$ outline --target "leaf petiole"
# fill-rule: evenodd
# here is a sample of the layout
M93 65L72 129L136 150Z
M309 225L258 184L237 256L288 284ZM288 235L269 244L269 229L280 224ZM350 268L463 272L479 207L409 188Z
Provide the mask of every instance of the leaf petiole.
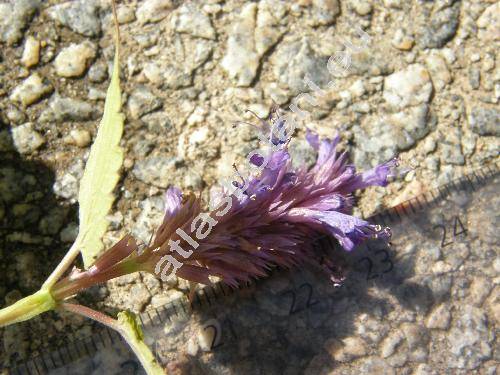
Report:
M70 303L62 303L61 307L67 310L99 322L102 324L119 332L138 358L142 365L148 375L163 375L165 372L158 363L148 347L143 340L143 332L134 314L128 311L118 313L118 321L100 312L84 306Z

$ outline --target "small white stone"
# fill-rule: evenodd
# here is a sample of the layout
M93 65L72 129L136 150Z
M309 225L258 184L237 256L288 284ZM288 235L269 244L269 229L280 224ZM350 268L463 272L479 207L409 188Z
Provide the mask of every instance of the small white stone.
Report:
M396 48L403 51L407 51L411 50L414 44L414 38L410 36L406 35L402 29L397 29L392 40L392 45Z
M356 13L362 16L364 16L370 14L372 11L372 7L371 3L364 1L355 0L353 4L354 9Z
M433 310L429 315L427 319L426 324L427 328L434 329L441 329L445 330L449 327L451 316L450 310L448 306L443 304Z
M341 99L349 103L350 103L352 99L352 95L350 91L346 90L343 90L339 92L339 95Z
M479 38L488 41L496 41L500 40L500 2L495 3L486 8L482 15L477 19L477 25L480 29L478 33Z
M385 78L384 83L384 89L383 96L387 103L397 108L401 109L410 105L413 106L428 102L432 93L432 85L429 73L421 64L414 64L407 67L406 69L396 72Z
M433 367L428 364L419 364L414 373L412 374L415 375L438 375L438 373L431 368Z
M423 146L423 151L427 154L429 154L436 150L437 145L435 140L431 137L427 137L424 141Z
M340 13L340 5L338 0L312 0L312 19L308 22L313 26L317 26L321 25L325 26L333 24Z
M434 53L427 57L425 61L426 65L429 70L431 75L432 81L437 90L441 90L448 84L452 81L452 77L444 59L439 55Z
M60 238L62 242L66 243L70 243L74 242L78 234L78 228L79 228L78 224L74 223L69 223L65 228L61 230L60 234Z
M417 55L413 50L412 52L410 52L404 56L404 60L409 64L415 63Z
M91 61L95 58L96 52L95 47L91 42L86 41L80 44L72 44L61 51L55 59L54 64L57 74L62 77L76 77L80 76L85 72Z
M206 116L207 113L205 109L201 107L197 107L192 114L190 114L187 120L187 124L191 126L192 125L200 124L201 123L205 120ZM205 128L201 128L206 130L202 131L203 134L207 133L207 129ZM200 129L198 129L198 130L202 130ZM192 138L191 136L190 139Z
M238 86L249 86L255 77L260 61L260 57L254 49L254 31L256 26L255 22L257 7L256 3L249 3L243 7L236 22L232 26L232 30L228 37L226 53L221 62L222 67L228 74L230 78L235 80Z
M270 109L270 107L262 104L256 103L249 105L248 109L256 114L261 118L265 118L269 115Z
M264 88L266 95L279 105L284 105L289 99L289 97L286 91L282 89L274 82L270 83L266 86Z
M362 102L360 103L356 103L351 106L352 110L359 113L369 113L370 111L370 104L367 102Z
M177 10L172 18L172 25L175 30L180 33L186 33L196 37L208 39L215 39L216 34L209 17L202 11L192 5L187 5L185 4Z
M451 65L452 64L456 61L456 56L454 51L450 48L443 48L441 51L442 56L444 57L447 63Z
M46 142L42 135L33 129L33 123L27 123L12 129L12 138L15 146L18 152L22 154L30 154L37 150L41 146Z
M403 337L400 331L396 331L387 336L384 340L381 346L381 355L384 359L392 355L395 351L397 346L402 342L403 338Z
M432 267L432 272L435 274L442 274L450 272L452 269L451 265L450 265L443 261L437 261Z
M106 92L97 88L94 87L90 87L88 91L88 95L87 96L89 100L93 100L95 101L100 100L104 100L106 96Z
M189 143L193 145L201 144L202 143L206 140L207 140L210 133L208 128L207 127L203 127L199 129L198 129L191 133L190 137L189 138Z
M52 92L53 88L49 83L45 83L40 76L36 73L34 73L15 88L10 96L10 100L19 102L25 106L35 103L38 101L44 96Z
M468 305L459 304L457 310L454 314L454 325L448 332L447 337L449 352L452 355L448 357L448 366L452 367L472 370L480 366L483 361L491 357L492 351L490 344L494 338L490 332L490 323L486 314L486 310Z
M217 14L222 11L222 6L219 4L205 4L203 7L203 11L204 11L209 14Z
M474 278L474 279L470 287L470 296L475 306L481 306L490 293L492 286L491 282L487 279L483 277L478 276Z
M195 356L196 356L199 350L199 347L197 342L192 338L188 340L187 349L187 354L194 357Z
M366 92L366 89L364 83L362 79L359 79L353 83L350 87L349 89L351 93L352 93L354 97L359 97L363 96Z
M489 72L493 70L495 67L495 61L494 57L490 54L485 54L484 59L483 57L482 67L485 72Z
M171 0L147 0L142 2L139 8L136 13L138 21L142 24L150 22L158 22L165 18L170 13L173 8L173 4Z
M481 55L478 53L474 53L470 55L470 61L473 62L477 62L481 60Z
M132 22L136 19L134 11L132 7L121 5L117 10L117 17L118 21L120 24L124 24Z
M402 0L384 0L384 4L385 6L390 8L401 9L402 5Z
M89 145L91 140L91 138L90 134L87 130L81 129L74 129L70 131L70 136L75 144L79 147L83 148Z
M367 353L367 349L365 343L361 338L355 337L348 337L342 340L341 348L335 352L334 357L337 361L343 362L347 362L355 358L363 356Z
M162 82L163 77L163 73L162 70L158 64L154 62L150 62L145 65L142 71L144 75L150 82L154 84L158 84Z
M26 40L23 52L21 59L21 63L28 68L38 64L39 60L40 50L40 42L30 35Z

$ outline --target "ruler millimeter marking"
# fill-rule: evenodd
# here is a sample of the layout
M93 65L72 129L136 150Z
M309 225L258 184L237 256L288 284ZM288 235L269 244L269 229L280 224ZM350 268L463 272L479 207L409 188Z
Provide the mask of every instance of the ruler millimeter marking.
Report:
M217 335L221 330L221 325L230 332L233 340L237 337L234 326L239 321L234 322L224 312L224 300L234 307L234 300L240 298L243 304L251 303L270 303L259 289L262 283L264 291L268 289L267 284L273 285L272 278L282 279L284 273L293 280L294 287L284 290L280 296L290 302L286 307L283 320L316 310L320 316L324 315L319 306L325 304L324 300L320 305L317 295L318 289L329 300L326 305L336 307L330 302L344 292L333 294L323 291L329 287L333 289L333 285L318 287L306 277L302 279L297 269L294 276L279 270L274 270L269 278L235 288L220 283L205 287L197 292L190 303L186 298L181 298L158 308L154 308L140 315L140 319L146 333L154 331L155 327L168 326L176 326L177 322L185 322L207 314L215 321L204 325L200 322L196 327L209 333L208 351L223 348L224 344ZM108 328L104 328L91 336L77 340L55 350L47 350L35 357L19 362L8 370L14 374L33 374L60 373L61 368L71 368L71 363L82 362L86 358L98 356L105 348L122 346L118 353L124 357L116 365L122 369L132 368L133 373L141 373L136 360L124 345L121 336ZM455 193L464 192L472 194L488 184L490 180L496 177L499 171L498 164L494 163L461 177L435 189L429 190L394 207L385 210L367 219L376 224L390 226L401 222L428 209L436 208L450 196ZM394 260L390 250L375 243L372 248L347 261L354 268L366 268L366 282L377 282L389 277L394 268ZM154 332L152 336L156 346L161 340L162 332ZM332 240L325 240L323 246L332 246ZM459 226L455 221L455 232L459 233L461 221ZM445 232L441 245L447 245ZM345 284L351 284L349 276ZM248 307L246 311L252 311L252 307ZM92 366L104 365L99 363Z

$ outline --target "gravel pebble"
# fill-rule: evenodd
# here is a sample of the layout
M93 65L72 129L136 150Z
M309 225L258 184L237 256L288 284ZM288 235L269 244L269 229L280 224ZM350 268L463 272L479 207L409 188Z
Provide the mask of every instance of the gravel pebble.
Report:
M429 102L430 97L432 93L432 83L428 71L420 64L414 64L409 66L405 69L392 74L384 79L384 89L383 96L387 103L396 108L401 109L411 105L417 105Z
M404 30L400 29L397 29L395 33L391 42L394 47L398 49L403 51L407 51L411 50L414 44L414 39L413 37L406 34Z
M142 24L153 22L158 22L165 18L171 11L173 7L173 4L171 0L147 0L142 2L137 10L136 14L138 21Z
M153 196L155 197L148 198L140 202L139 203L140 212L137 218L135 218L135 223L132 230L133 235L145 243L149 242L151 235L157 227L161 224L164 214L164 198L159 196Z
M432 329L438 329L447 330L450 324L451 319L451 315L450 310L448 305L442 304L433 310L428 316L426 324L427 328Z
M76 146L83 148L86 147L90 144L91 140L91 136L89 132L87 130L79 129L74 129L70 131L70 136Z
M433 5L437 10L427 9L424 10L424 17L417 30L418 35L417 42L422 48L438 48L442 47L450 40L454 37L458 29L460 12L460 1L451 0L444 7L440 4Z
M100 83L107 79L108 77L108 69L106 65L104 63L100 62L96 62L96 63L92 65L89 69L87 76L88 78L91 82Z
M12 136L15 147L19 153L24 154L31 154L39 148L45 143L45 139L40 133L33 129L33 123L27 123L16 127L12 129Z
M48 108L42 112L39 118L39 122L52 122L61 123L69 121L85 121L97 119L100 114L98 110L96 110L95 106L81 100L70 98L64 98L56 95L50 100Z
M290 144L289 148L289 152L291 156L292 164L293 168L298 168L302 166L312 167L315 164L317 156L317 152L312 148L306 140L302 140L294 139Z
M363 16L369 15L372 11L372 4L368 1L363 0L359 1L360 0L351 2L354 10L358 15Z
M62 77L79 77L86 71L91 61L95 58L96 52L95 46L90 42L87 41L80 44L74 44L74 43L60 51L54 62L54 66L58 75Z
M477 25L480 29L478 33L479 38L488 42L492 42L500 40L500 35L499 31L500 25L500 3L496 2L496 3L488 6L477 20Z
M23 38L23 31L37 11L41 4L41 0L9 0L11 1L0 3L0 40L5 43L12 45L17 43Z
M176 10L172 18L172 23L174 30L180 33L186 33L196 37L211 39L215 39L216 34L209 17L201 10L191 4L189 5L184 4Z
M99 4L98 0L76 0L53 6L47 10L50 17L58 22L62 25L69 27L73 31L88 37L95 37L99 35L101 31L101 24L98 13L99 11Z
M364 166L365 168L372 167L376 164L386 161L396 156L398 151L410 148L429 133L436 126L436 119L430 111L427 104L408 108L398 113L390 114L386 117L381 118L377 115L365 119L362 126L357 126L353 127L354 139L357 146L354 150L354 159L357 165ZM373 122L377 122L377 126L371 126Z
M67 199L71 202L76 202L78 194L79 182L83 174L84 168L84 164L82 159L77 159L65 170L58 170L56 174L56 178L53 186L53 190L56 196Z
M228 40L226 53L221 63L221 65L227 72L230 77L236 81L238 86L249 86L255 77L259 64L260 59L254 48L254 42L253 37L255 26L255 20L257 9L257 4L247 4L242 8L238 21L232 27Z
M7 119L13 124L20 124L26 122L26 117L25 113L24 113L15 106L11 105L12 106L9 106L6 112Z
M157 156L158 157L150 157L136 161L132 172L135 177L144 182L161 188L165 188L175 181L173 174L176 168L177 159L173 158Z
M309 91L304 81L304 76L314 77L314 83L320 87L326 87L331 78L327 68L327 58L316 54L311 48L310 40L305 38L289 43L281 43L277 50L271 58L273 63L273 71L276 79L284 89L288 89L291 95Z
M136 17L135 14L133 7L124 5L122 5L117 8L117 18L119 23L122 24L126 24L135 21Z
M468 70L468 75L470 87L475 90L479 89L480 87L480 79L481 75L480 71L477 67L471 66Z
M46 80L41 77L36 73L33 73L19 85L15 87L10 96L10 100L18 102L25 106L28 106L37 102L45 96L49 94L53 91L52 85Z
M367 351L366 345L362 339L355 337L348 337L341 341L335 340L330 340L325 343L325 346L332 355L335 360L341 362L347 362L351 361L356 358L366 355Z
M480 135L489 135L500 136L500 114L498 110L494 108L474 107L471 111L468 118L469 120L469 125L472 131Z
M477 368L485 359L489 359L492 353L491 347L489 343L492 338L488 335L488 322L484 311L478 308L471 306L463 306L457 313L457 320L447 336L449 346L451 355L447 365L451 368L467 369L471 370Z
M23 53L21 59L21 63L28 68L37 65L39 61L40 55L40 42L35 38L30 36L26 39Z
M137 119L144 115L154 111L157 109L161 108L162 104L161 100L152 93L147 87L143 86L137 86L131 94L128 101L127 105L132 118Z
M309 22L312 26L327 26L333 24L340 13L340 5L338 0L312 0L311 16L312 16Z
M431 77L433 85L436 90L443 90L447 84L449 84L452 80L451 74L443 57L435 53L434 53L426 58L425 62Z

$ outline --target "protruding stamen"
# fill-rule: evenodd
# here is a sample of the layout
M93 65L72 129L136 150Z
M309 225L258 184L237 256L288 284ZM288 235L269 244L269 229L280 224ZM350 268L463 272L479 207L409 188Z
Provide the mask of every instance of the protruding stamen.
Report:
M238 170L238 169L235 163L232 164L233 168L238 176L241 180L242 182L242 186L245 186L245 181L244 179Z

